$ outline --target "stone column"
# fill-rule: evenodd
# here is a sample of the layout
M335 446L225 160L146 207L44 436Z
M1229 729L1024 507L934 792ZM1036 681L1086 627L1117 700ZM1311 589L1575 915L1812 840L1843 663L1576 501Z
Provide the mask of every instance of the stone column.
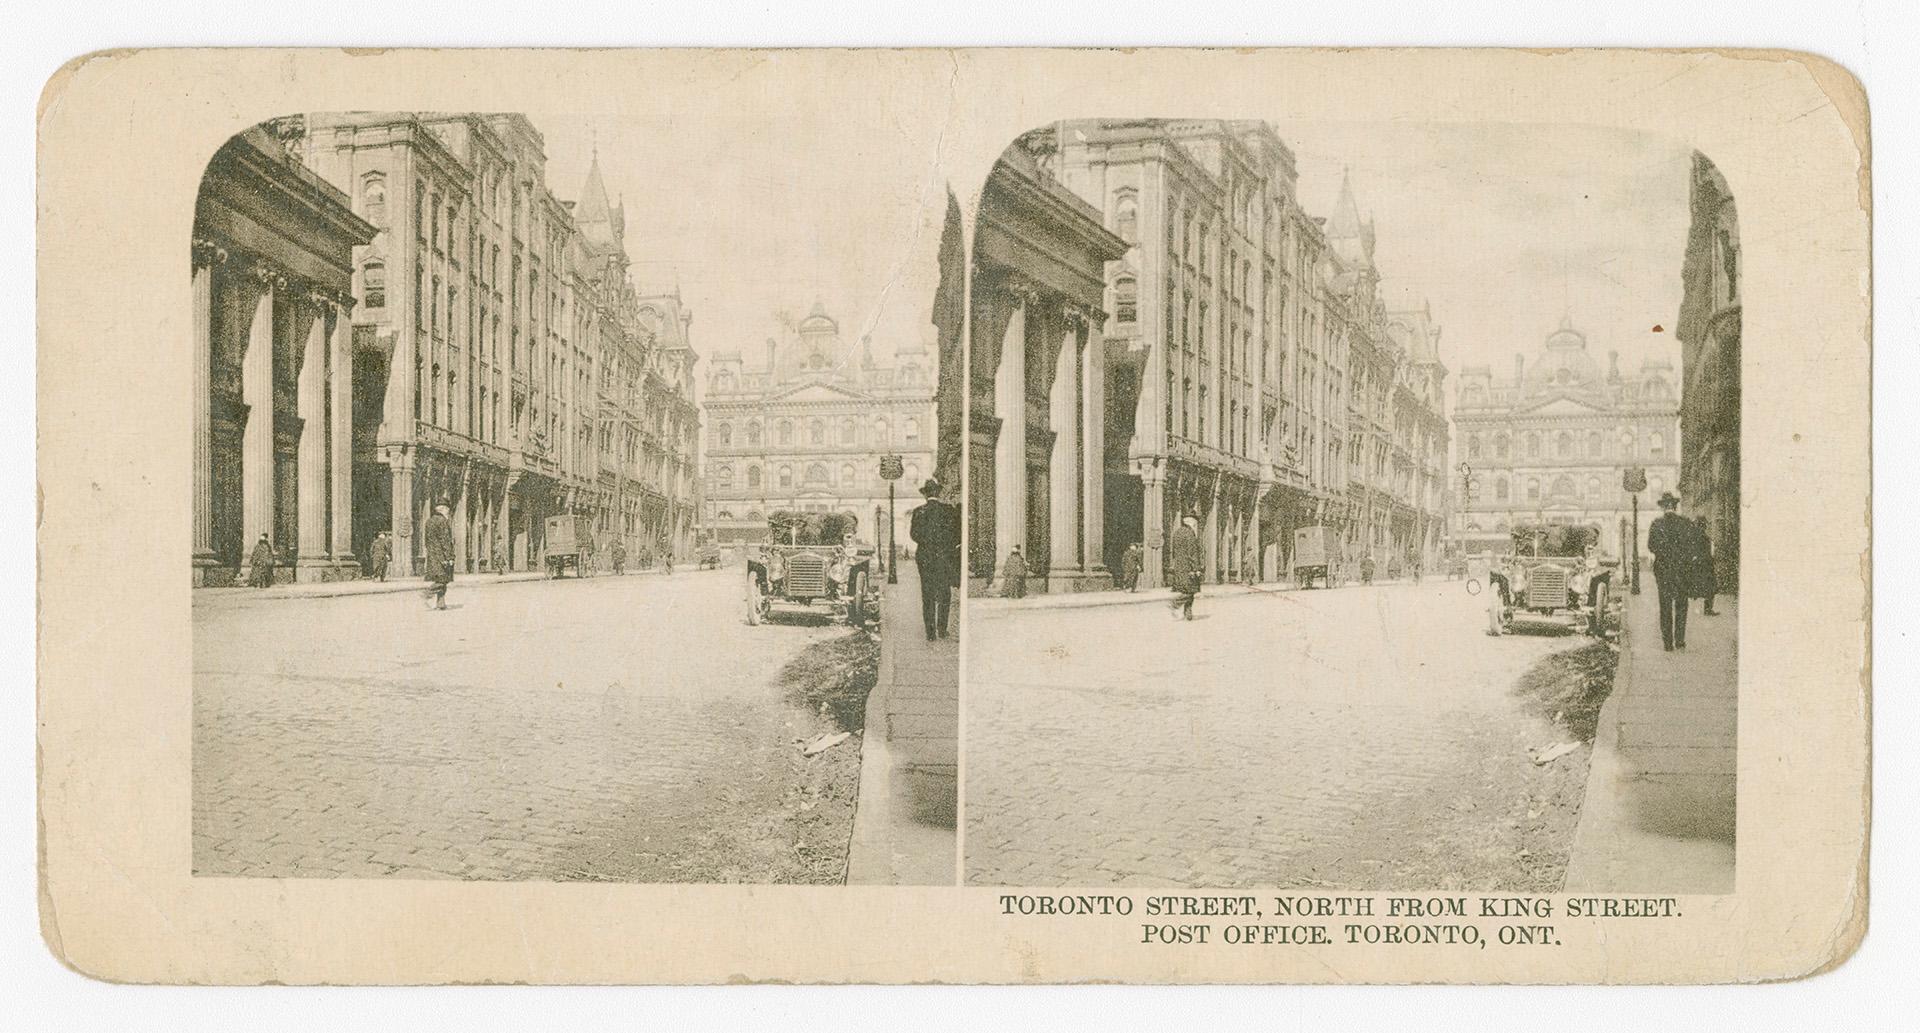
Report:
M205 241L195 240L192 248L193 361L194 365L193 410L193 507L192 512L194 585L204 584L205 570L219 563L213 548L212 511L211 365L212 348L211 327L214 267L225 260L226 252Z
M1081 495L1082 542L1082 564L1089 572L1107 573L1104 562L1105 391L1104 339L1101 331L1104 315L1095 312L1083 328L1084 340L1081 364L1082 407L1081 412L1081 446L1083 485Z
M251 576L251 554L262 533L271 535L275 522L273 365L275 346L274 320L276 289L284 287L284 281L266 266L256 265L251 269L256 281L257 296L248 331L247 344L242 363L242 394L247 413L242 435L243 523L242 536L243 578ZM273 542L276 552L283 548L283 543Z
M331 315L329 367L332 408L330 425L331 463L330 490L332 541L331 554L338 565L352 569L358 569L358 559L353 550L353 429L354 425L352 331L349 300L333 305Z
M1026 319L1034 300L1030 291L1015 288L1012 297L1013 308L1002 340L1000 360L994 379L994 409L1000 423L995 443L995 557L996 570L1015 545L1026 542L1026 505L1027 483L1026 448Z
M297 384L297 407L303 425L297 445L298 513L298 576L300 580L323 580L328 558L326 528L328 510L326 391L325 368L329 343L327 333L327 298L315 293L307 298L308 319Z
M1165 469L1159 460L1146 459L1136 462L1136 469L1143 486L1143 550L1141 580L1141 587L1160 587L1164 585L1165 539Z
M1049 465L1049 580L1065 580L1070 591L1081 570L1080 543L1081 528L1079 515L1081 483L1080 368L1079 313L1069 308L1061 333L1049 397L1049 422L1055 433Z
M413 536L416 532L413 501L414 458L410 450L402 447L388 448L386 457L391 477L391 504L392 552L389 570L389 577L405 577L412 573Z

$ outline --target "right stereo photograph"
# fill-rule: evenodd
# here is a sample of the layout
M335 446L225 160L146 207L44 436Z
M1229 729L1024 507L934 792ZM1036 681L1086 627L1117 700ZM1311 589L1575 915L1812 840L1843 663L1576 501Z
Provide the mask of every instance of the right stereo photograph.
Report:
M1147 118L1066 120L1021 134L995 163L979 200L970 261L963 725L963 878L978 886L1156 886L1696 894L1733 893L1739 560L1741 241L1733 194L1709 157L1671 138L1581 124L1319 123Z

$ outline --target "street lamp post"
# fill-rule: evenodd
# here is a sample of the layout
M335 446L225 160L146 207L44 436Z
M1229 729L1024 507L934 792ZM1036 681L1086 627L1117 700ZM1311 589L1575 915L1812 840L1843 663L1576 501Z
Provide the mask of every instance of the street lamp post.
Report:
M888 552L887 565L888 584L897 584L897 565L895 545L897 537L897 519L895 513L895 482L904 474L902 457L897 454L886 454L880 457L880 476L888 482L888 518L887 541Z

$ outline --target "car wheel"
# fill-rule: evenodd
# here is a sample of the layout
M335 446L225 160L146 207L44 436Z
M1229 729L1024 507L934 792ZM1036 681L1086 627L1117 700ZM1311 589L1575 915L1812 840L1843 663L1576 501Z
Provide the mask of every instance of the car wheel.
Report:
M848 602L847 607L848 623L855 628L864 628L867 617L865 608L866 574L857 571L850 576L848 584Z

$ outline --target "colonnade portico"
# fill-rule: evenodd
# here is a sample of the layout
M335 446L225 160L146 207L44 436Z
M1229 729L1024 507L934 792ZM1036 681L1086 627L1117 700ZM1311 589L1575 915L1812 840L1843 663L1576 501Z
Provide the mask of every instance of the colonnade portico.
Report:
M1017 544L1022 545L1030 574L1043 574L1047 591L1082 591L1107 587L1112 581L1104 561L1104 347L1099 312L1023 281L1009 280L991 305L1005 321L993 361L991 433L993 522L984 532L990 547L976 550L975 567L988 558L996 568Z

